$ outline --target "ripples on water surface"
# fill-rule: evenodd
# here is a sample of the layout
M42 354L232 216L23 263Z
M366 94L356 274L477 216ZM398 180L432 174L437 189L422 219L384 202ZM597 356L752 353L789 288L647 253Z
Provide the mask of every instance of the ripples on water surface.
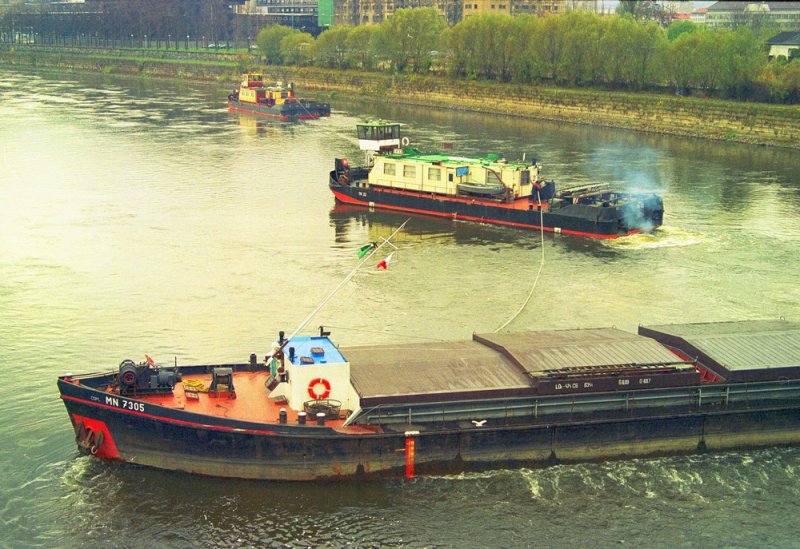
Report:
M363 483L308 485L224 481L102 463L79 456L55 384L57 374L103 370L147 353L164 363L246 359L252 351L263 355L278 329L292 330L354 266L357 247L391 233L405 216L336 207L325 185L335 155L360 160L353 123L368 116L402 121L412 142L427 150L452 142L460 153L536 157L560 186L601 181L664 192L665 226L654 233L604 242L546 235L543 272L533 300L510 329L614 326L635 331L637 324L798 316L800 294L795 277L800 238L800 189L797 152L644 135L603 129L335 100L333 118L291 126L228 114L223 103L232 82L220 87L86 75L25 74L3 71L0 80L0 359L5 377L0 389L2 481L0 546L222 546L445 546L796 546L799 451L787 449L631 461ZM397 241L399 249L388 272L363 271L338 294L311 325L327 324L341 344L464 338L499 327L521 305L539 266L542 251L537 233L415 217Z

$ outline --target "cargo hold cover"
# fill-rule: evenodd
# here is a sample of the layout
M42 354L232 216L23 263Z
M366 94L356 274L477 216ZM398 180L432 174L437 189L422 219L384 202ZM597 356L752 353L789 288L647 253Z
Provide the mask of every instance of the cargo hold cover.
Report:
M674 364L680 362L677 356L654 340L613 328L566 330L531 332L519 334L486 334L474 335L475 339L504 353L529 375L534 376L567 368L595 367L606 366L610 367L643 364Z
M695 370L662 345L652 339L610 328L598 329L543 331L508 334L475 334L472 341L354 347L340 350L351 367L351 381L360 398L362 407L384 404L443 402L569 392L590 392L598 390L617 390L617 379L632 378L633 382L620 385L619 389L650 388L665 386L688 385L698 380ZM554 385L559 377L585 374L593 380L575 388L575 379L569 384ZM648 386L639 386L636 376L649 376L642 381Z
M500 351L529 376L539 394L559 394L638 390L691 385L699 382L699 376L694 367L654 340L612 328L532 332L521 334L489 334L475 335L474 339Z
M360 397L362 407L394 403L406 403L463 400L478 398L487 398L531 394L532 387L528 378L503 356L490 348L473 341L456 341L451 342L371 346L342 348L341 352L350 363L352 383Z
M680 351L691 358L696 358L702 365L728 382L764 381L800 378L800 323L782 320L756 320L744 321L646 326L639 326L639 333L657 340Z

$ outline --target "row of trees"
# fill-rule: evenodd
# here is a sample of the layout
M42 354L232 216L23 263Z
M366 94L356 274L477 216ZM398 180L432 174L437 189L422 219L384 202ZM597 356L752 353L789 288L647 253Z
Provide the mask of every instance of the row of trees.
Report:
M725 97L793 103L800 102L800 61L779 59L768 62L764 40L776 32L765 28L743 27L736 30L715 30L683 20L666 28L654 20L643 19L637 12L660 5L652 2L620 2L619 9L630 13L609 17L578 11L551 17L486 15L468 17L450 28L434 8L400 9L379 25L336 26L315 37L301 30L279 25L266 26L260 17L234 16L224 0L128 0L74 4L16 4L4 9L0 18L0 39L51 44L79 44L144 46L181 43L187 50L190 44L226 43L249 47L256 33L259 50L269 63L421 73L433 72L465 78L575 86L598 86L629 90L669 88L680 93L703 93Z
M529 83L548 83L570 86L597 86L632 90L669 88L679 93L702 93L721 97L797 103L800 98L800 61L780 59L768 61L764 40L772 34L767 30L758 34L747 28L734 30L714 29L684 21L665 29L655 21L637 20L630 16L601 17L592 13L578 11L551 17L488 15L472 16L449 28L434 8L400 9L380 25L332 28L316 38L288 27L272 26L262 30L256 41L268 63L424 73L432 70L458 77Z
M437 48L447 30L447 24L434 8L410 8L399 10L391 17L379 25L347 26L336 26L324 32L316 39L310 34L280 25L273 25L262 30L257 37L258 50L270 64L316 65L333 68L360 68L370 70L378 68L402 72L428 73L438 53Z

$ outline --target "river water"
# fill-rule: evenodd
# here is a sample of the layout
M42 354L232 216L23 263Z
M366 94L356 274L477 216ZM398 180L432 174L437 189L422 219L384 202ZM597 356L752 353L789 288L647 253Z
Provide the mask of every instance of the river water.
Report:
M390 234L406 216L336 207L325 184L335 156L360 160L353 124L376 116L401 122L412 143L427 151L452 146L458 153L536 157L560 186L603 181L664 193L665 226L651 234L602 242L531 232L414 216L396 242L398 249L387 271L364 268L308 325L328 325L339 345L464 338L499 328L521 307L542 265L532 299L507 330L613 326L634 331L638 324L766 318L800 319L800 286L797 281L800 234L799 152L455 112L332 99L332 118L290 125L227 113L224 98L234 83L204 84L0 69L0 438L1 547L523 547L650 546L796 547L800 513L800 449L789 448L571 465L400 480L321 484L262 483L212 479L105 463L79 455L55 385L56 375L113 369L125 357L141 361L145 352L160 362L246 361L251 351L263 356L279 330L292 331L355 266L357 247Z

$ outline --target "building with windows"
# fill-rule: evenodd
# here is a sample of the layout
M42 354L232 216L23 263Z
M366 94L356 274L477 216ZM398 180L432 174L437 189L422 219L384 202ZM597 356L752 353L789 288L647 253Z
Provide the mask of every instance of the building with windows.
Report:
M692 11L690 18L691 21L697 24L705 24L708 11L708 7L700 7Z
M527 14L541 16L562 14L574 10L583 10L603 14L611 3L604 0L463 0L463 17L487 13L498 13L512 15L522 15Z
M457 23L461 18L461 0L319 0L319 26L324 28L342 24L357 25L381 23L398 9L424 7L435 7L450 25Z
M496 13L510 15L511 13L511 0L464 0L463 5L463 16L464 18L476 15L491 13Z
M767 2L719 1L709 6L705 19L705 24L712 27L723 28L736 28L742 26L756 27L767 25L784 30L800 30L800 2L795 1L779 2Z
M528 14L540 16L563 13L573 10L585 10L602 13L613 4L607 0L319 0L319 27L327 27L343 24L355 25L381 23L398 9L416 7L435 7L451 26L457 23L463 18L484 13L495 13L511 15L519 15Z
M766 45L770 46L769 57L770 59L781 56L791 59L800 55L800 32L791 31L782 32L766 41Z
M280 24L315 34L317 29L319 4L318 0L247 0L241 4L232 6L235 14L257 17L265 24Z
M319 27L330 27L336 25L355 25L380 23L393 13L395 9L395 0L319 0Z

